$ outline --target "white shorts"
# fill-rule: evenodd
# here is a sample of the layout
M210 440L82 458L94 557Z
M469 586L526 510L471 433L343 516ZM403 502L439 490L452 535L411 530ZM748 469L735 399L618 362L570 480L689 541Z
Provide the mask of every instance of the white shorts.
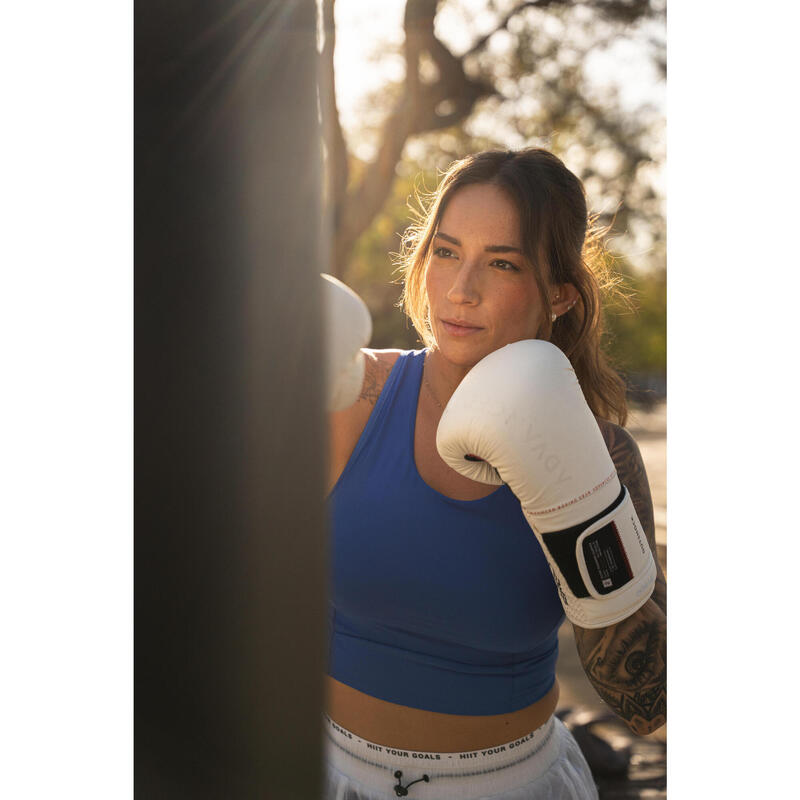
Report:
M407 797L411 800L473 800L492 798L506 800L597 800L598 794L588 766L574 738L558 718L553 717L540 728L516 740L484 750L436 753L392 748L366 741L338 725L323 714L324 744L323 800L391 800L398 797Z

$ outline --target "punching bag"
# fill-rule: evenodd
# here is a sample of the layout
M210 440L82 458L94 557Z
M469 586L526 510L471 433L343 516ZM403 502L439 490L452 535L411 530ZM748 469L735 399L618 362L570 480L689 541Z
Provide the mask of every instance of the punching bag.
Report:
M134 784L136 798L316 798L319 794L324 657L325 549L321 327L318 273L327 270L321 232L321 141L317 99L316 6L314 0L264 0L260 2L136 0L134 28L135 307Z

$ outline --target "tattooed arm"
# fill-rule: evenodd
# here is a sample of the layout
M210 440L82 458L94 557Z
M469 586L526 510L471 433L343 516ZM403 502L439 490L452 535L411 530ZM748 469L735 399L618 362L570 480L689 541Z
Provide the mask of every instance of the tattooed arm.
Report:
M617 624L596 630L574 627L576 645L586 674L601 698L623 719L631 730L639 734L651 733L666 723L666 583L657 555L653 507L644 465L637 445L629 433L618 426L604 420L597 419L621 482L628 488L657 565L655 590L647 603L633 615Z
M329 471L327 485L327 493L331 491L346 465L377 401L393 365L401 351L397 350L375 350L362 348L365 358L365 372L360 394L356 402L344 410L333 412L328 415L329 431Z

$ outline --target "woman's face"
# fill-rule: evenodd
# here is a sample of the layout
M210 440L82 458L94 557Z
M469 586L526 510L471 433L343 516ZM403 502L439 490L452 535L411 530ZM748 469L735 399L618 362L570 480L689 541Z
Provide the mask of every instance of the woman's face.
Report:
M543 304L532 267L523 259L518 211L503 190L492 184L478 184L460 188L450 199L433 240L426 268L425 281L430 310L430 323L437 346L442 356L452 363L469 368L491 352L509 343L537 336L544 318Z

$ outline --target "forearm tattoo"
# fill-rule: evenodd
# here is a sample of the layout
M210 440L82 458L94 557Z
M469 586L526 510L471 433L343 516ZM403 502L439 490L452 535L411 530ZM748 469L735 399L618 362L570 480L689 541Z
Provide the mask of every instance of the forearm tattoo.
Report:
M615 625L595 630L574 627L576 644L586 674L600 696L637 734L651 733L666 722L666 585L662 570L659 565L654 593L646 604L632 616ZM657 563L653 509L645 470L638 447L628 432L610 423L598 420L622 484L627 486Z
M604 629L592 630L575 628L576 643L586 674L599 695L626 723L634 732L644 735L652 732L666 722L666 617L656 603L650 600L637 613L617 624Z

